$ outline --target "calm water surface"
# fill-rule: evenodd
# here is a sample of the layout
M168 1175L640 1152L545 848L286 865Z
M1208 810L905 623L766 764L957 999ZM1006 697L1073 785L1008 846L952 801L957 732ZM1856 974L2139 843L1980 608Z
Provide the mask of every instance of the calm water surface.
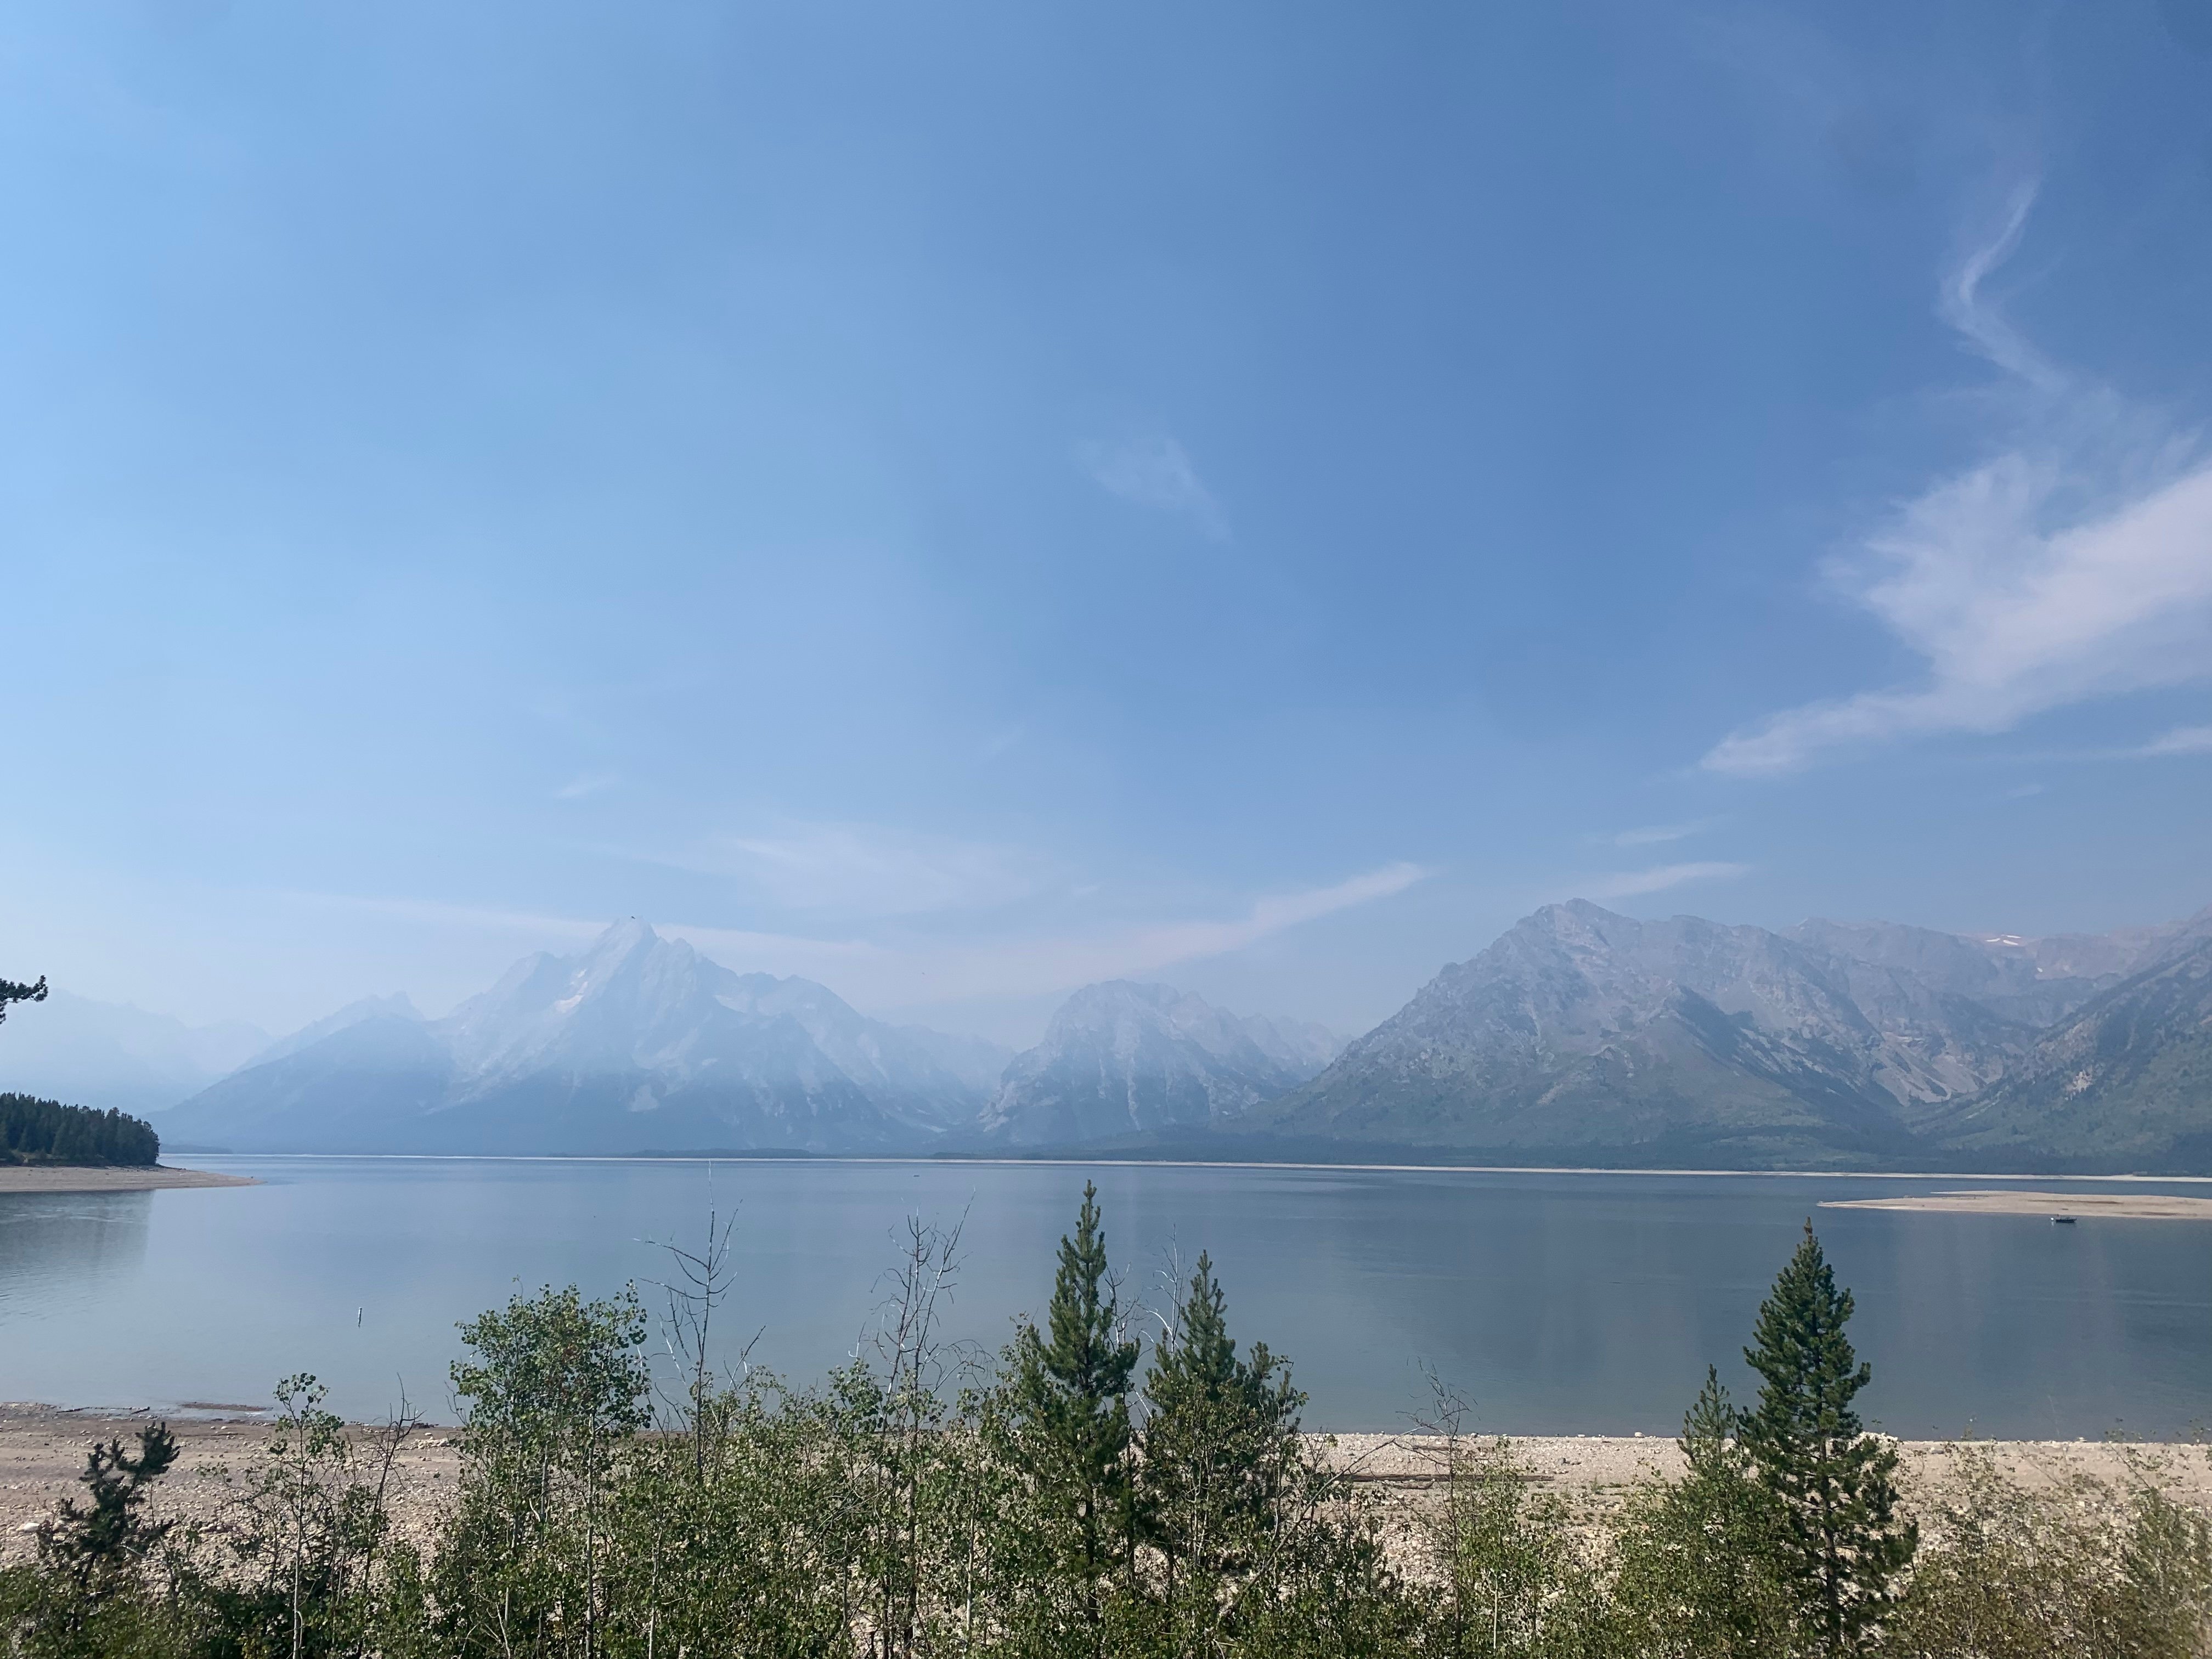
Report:
M995 1348L1048 1295L1054 1249L1088 1176L1100 1187L1113 1254L1133 1295L1160 1306L1164 1264L1210 1250L1227 1291L1233 1332L1291 1355L1317 1426L1398 1429L1425 1405L1431 1370L1474 1402L1478 1427L1519 1433L1672 1433L1711 1360L1742 1395L1752 1387L1740 1356L1755 1307L1810 1213L1859 1310L1852 1334L1875 1374L1863 1401L1869 1418L1905 1436L2172 1436L2212 1422L2212 1224L2016 1218L1814 1209L1819 1200L1959 1186L1944 1181L854 1163L204 1158L195 1163L261 1177L256 1188L91 1195L0 1195L0 1399L106 1405L259 1401L281 1374L315 1370L349 1414L380 1415L404 1385L417 1407L449 1417L446 1368L459 1349L453 1324L521 1288L575 1281L594 1294L668 1273L656 1240L698 1241L711 1206L736 1214L739 1291L724 1318L759 1362L805 1378L838 1363L863 1336L908 1215L965 1228L951 1334Z

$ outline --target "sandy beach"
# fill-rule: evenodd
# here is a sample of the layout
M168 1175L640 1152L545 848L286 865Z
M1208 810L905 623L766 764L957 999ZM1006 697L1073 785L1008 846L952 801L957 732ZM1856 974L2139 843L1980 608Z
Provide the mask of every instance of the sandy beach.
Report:
M134 1435L147 1419L23 1404L0 1404L0 1559L21 1559L31 1551L36 1522L76 1487L88 1447L94 1439ZM2103 1441L1985 1443L2003 1474L2030 1490L2050 1491L2081 1477L2121 1487L2136 1470L2150 1469L2177 1498L2212 1510L2212 1457L2203 1445L2128 1446ZM1681 1455L1673 1440L1629 1437L1539 1437L1512 1441L1534 1486L1598 1505L1616 1500L1639 1480L1680 1474ZM196 1402L191 1416L169 1419L184 1446L178 1468L156 1491L152 1506L156 1515L205 1517L220 1507L223 1490L215 1468L240 1466L252 1455L268 1429L266 1413L240 1403ZM1364 1487L1392 1503L1417 1507L1444 1466L1445 1443L1419 1435L1349 1434L1336 1437L1328 1455ZM394 1467L395 1512L404 1532L421 1539L455 1482L459 1465L451 1428L428 1427L410 1437ZM1949 1443L1906 1442L1900 1445L1908 1499L1919 1505L1940 1501L1951 1480L1956 1448Z
M1965 1190L1871 1199L1822 1200L1819 1207L2132 1219L2174 1219L2212 1221L2212 1199L2154 1194L2058 1193L2014 1190Z
M166 1166L145 1168L85 1167L0 1164L0 1194L15 1193L75 1194L244 1186L259 1184L255 1178Z

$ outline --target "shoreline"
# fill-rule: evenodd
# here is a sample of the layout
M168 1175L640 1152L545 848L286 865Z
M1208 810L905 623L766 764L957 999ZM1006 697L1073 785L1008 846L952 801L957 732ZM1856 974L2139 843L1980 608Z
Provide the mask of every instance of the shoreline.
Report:
M1897 1195L1869 1199L1820 1200L1819 1207L1826 1208L2013 1216L2046 1216L2053 1219L2106 1218L2212 1221L2212 1199L2160 1194L2115 1194L2027 1191L1962 1191L1917 1195Z
M1815 1179L1896 1181L2049 1182L2212 1185L2212 1175L2192 1174L1888 1170L1802 1169L1738 1170L1715 1168L1372 1163L1100 1157L1032 1158L931 1154L908 1156L819 1154L802 1152L492 1153L254 1152L204 1152L192 1155L242 1160L479 1162L570 1164L840 1164L1097 1168L1176 1168L1397 1173L1659 1176L1729 1179Z
M0 1164L0 1194L89 1194L250 1186L262 1183L255 1177L170 1166L136 1167Z
M2002 1474L2027 1491L2052 1494L2085 1479L2119 1491L2147 1472L2182 1502L2212 1510L2212 1449L2192 1442L2129 1443L2081 1440L1898 1441L1908 1501L1917 1508L1940 1502L1957 1477L1954 1456L1966 1445L1989 1455ZM156 1414L0 1401L0 1563L21 1559L33 1548L33 1528L58 1499L77 1491L87 1449L94 1440L131 1436ZM1634 1436L1506 1436L1530 1486L1602 1508L1617 1503L1636 1482L1680 1474L1681 1454L1672 1438ZM207 1516L220 1504L223 1490L211 1473L218 1465L234 1467L258 1449L272 1420L267 1409L209 1401L166 1419L183 1445L177 1468L153 1494L155 1516ZM1310 1439L1334 1442L1324 1455L1356 1483L1393 1505L1423 1503L1443 1472L1445 1441L1420 1433L1315 1433ZM393 1508L403 1534L426 1538L458 1482L460 1464L453 1427L427 1425L407 1442L393 1468ZM1462 1445L1488 1445L1495 1437L1468 1434ZM356 1435L374 1431L374 1425L349 1425Z

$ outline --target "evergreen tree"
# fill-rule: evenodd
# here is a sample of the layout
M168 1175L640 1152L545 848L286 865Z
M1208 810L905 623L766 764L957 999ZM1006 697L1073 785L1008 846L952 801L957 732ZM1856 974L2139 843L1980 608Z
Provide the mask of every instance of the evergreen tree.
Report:
M10 1004L44 1001L48 994L46 979L43 975L34 983L22 983L0 979L0 1023L5 1023Z
M1140 1346L1123 1333L1122 1314L1109 1271L1095 1184L1086 1182L1075 1232L1060 1242L1054 1292L1044 1331L1025 1324L1015 1341L1004 1403L1013 1456L1039 1509L1054 1571L1073 1582L1094 1652L1103 1643L1101 1586L1117 1561L1126 1566L1134 1542L1129 1457L1132 1436L1128 1397Z
M133 1573L171 1530L173 1522L149 1522L139 1512L149 1486L169 1470L179 1455L179 1443L165 1422L155 1422L138 1431L137 1454L126 1450L119 1437L94 1443L80 1480L91 1500L88 1508L69 1498L58 1504L55 1516L38 1527L38 1553L42 1565L65 1576L87 1604L98 1601L112 1582Z
M0 1093L0 1164L10 1163L95 1165L152 1166L159 1158L159 1137L146 1122L110 1109L103 1112L16 1093Z
M1261 1583L1291 1498L1302 1498L1310 1474L1298 1433L1304 1396L1291 1386L1287 1364L1260 1343L1241 1361L1227 1329L1224 1297L1207 1255L1200 1254L1168 1340L1160 1346L1145 1389L1147 1413L1141 1465L1143 1511L1148 1534L1164 1559L1160 1606L1167 1645L1173 1653L1212 1652L1240 1621L1241 1593Z
M1741 1420L1740 1440L1777 1507L1779 1560L1798 1604L1798 1621L1823 1655L1840 1656L1868 1651L1894 1600L1893 1584L1911 1559L1918 1541L1916 1527L1896 1520L1895 1449L1863 1431L1851 1402L1870 1377L1870 1367L1858 1361L1844 1330L1854 1308L1851 1294L1838 1288L1808 1219L1802 1243L1761 1307L1747 1359L1764 1381L1758 1406Z

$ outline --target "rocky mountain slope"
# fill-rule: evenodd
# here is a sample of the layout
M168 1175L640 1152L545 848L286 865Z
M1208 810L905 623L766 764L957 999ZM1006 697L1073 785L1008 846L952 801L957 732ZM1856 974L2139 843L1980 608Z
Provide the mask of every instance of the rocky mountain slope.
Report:
M1938 1130L1944 1143L1975 1158L2003 1165L2025 1160L2059 1168L2185 1170L2212 1174L2212 915L2207 915L2165 945L2145 969L2086 1003L2043 1036L2002 1080L1944 1119Z
M1169 987L1111 981L1077 991L1054 1015L1042 1044L1014 1058L981 1121L981 1132L989 1140L1016 1146L1066 1146L1139 1134L1225 1127L1317 1074L1337 1047L1328 1031L1310 1024L1235 1016Z
M2087 939L1975 939L1904 927L1809 922L1784 934L1680 917L1644 923L1580 901L1540 909L1470 961L1449 966L1397 1015L1355 1042L1314 1082L1243 1119L1241 1127L1277 1137L1457 1149L1528 1158L1681 1164L1872 1165L1965 1156L2027 1111L2028 1077L2051 1074L2068 1032L2142 1006L2146 1012L2128 1026L2145 1049L2169 1050L2188 993L2141 988L2191 935L2188 923ZM2146 1058L2124 1085L2170 1103L2146 1112L2142 1146L2186 1133L2185 1087ZM2084 1089L2080 1139L2086 1146L2118 1080ZM2024 1127L2008 1145L2022 1154L2059 1143Z
M302 1033L155 1121L166 1142L238 1150L601 1152L726 1148L879 1151L925 1148L951 1124L971 1122L988 1096L978 1079L988 1060L971 1042L904 1030L866 1018L823 987L804 980L733 973L635 921L617 924L576 958L539 954L520 961L490 989L440 1021L424 1021L401 999L361 1004Z

